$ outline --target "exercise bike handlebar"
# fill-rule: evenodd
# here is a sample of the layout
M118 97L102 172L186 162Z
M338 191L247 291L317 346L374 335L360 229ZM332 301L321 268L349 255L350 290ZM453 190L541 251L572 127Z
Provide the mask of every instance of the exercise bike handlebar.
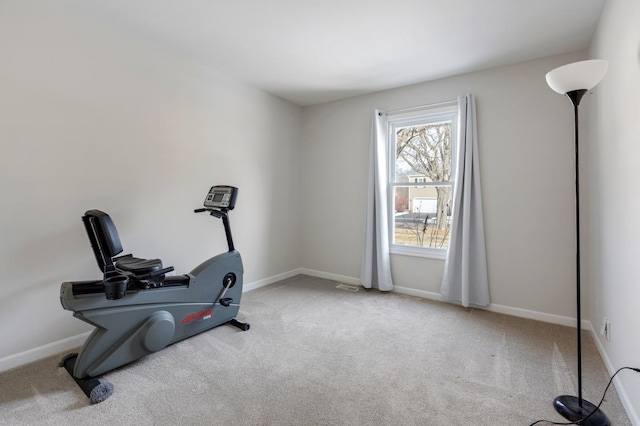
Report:
M228 219L227 209L205 208L199 208L194 210L194 214L195 213L209 212L213 216L217 218L222 219L225 231L228 247L230 252L235 250L234 244Z
M211 208L200 208L194 210L194 213L208 212L213 216L217 218L221 218L228 215L226 210L222 210Z

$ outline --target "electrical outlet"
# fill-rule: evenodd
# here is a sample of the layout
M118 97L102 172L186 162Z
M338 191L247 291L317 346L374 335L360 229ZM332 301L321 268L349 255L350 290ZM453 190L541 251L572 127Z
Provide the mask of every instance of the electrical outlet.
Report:
M607 318L603 318L601 325L600 332L600 334L608 341L612 340L611 339L611 326L610 322Z
M609 320L605 317L602 321L600 330L600 334L608 341L612 340L611 339L611 325Z

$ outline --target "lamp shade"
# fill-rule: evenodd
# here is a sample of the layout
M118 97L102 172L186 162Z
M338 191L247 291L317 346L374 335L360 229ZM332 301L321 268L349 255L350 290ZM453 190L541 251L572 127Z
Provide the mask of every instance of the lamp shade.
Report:
M546 80L551 89L561 94L565 94L575 90L589 90L597 85L603 79L608 67L608 61L604 60L596 59L577 62L565 65L557 68L551 71L546 74Z

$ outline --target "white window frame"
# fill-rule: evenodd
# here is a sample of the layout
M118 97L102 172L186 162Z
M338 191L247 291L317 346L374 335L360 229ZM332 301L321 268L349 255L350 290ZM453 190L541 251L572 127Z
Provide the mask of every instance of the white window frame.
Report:
M395 234L395 202L394 191L395 187L412 186L428 187L441 185L445 183L450 184L453 189L457 175L456 162L458 147L458 110L456 101L451 101L429 106L418 107L405 110L387 112L388 134L388 190L388 207L390 253L403 255L439 259L446 259L447 248L422 247L394 244ZM451 159L452 158L451 180L447 182L429 182L421 183L417 182L399 183L395 181L396 174L395 167L395 136L397 128L421 125L450 119L452 123Z

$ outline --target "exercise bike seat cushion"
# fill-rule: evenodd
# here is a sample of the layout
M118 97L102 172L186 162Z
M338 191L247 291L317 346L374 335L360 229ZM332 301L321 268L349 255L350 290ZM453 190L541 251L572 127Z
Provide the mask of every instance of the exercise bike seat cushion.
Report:
M145 275L162 269L162 261L159 259L143 259L130 256L126 256L115 260L115 268L132 273L138 276Z

